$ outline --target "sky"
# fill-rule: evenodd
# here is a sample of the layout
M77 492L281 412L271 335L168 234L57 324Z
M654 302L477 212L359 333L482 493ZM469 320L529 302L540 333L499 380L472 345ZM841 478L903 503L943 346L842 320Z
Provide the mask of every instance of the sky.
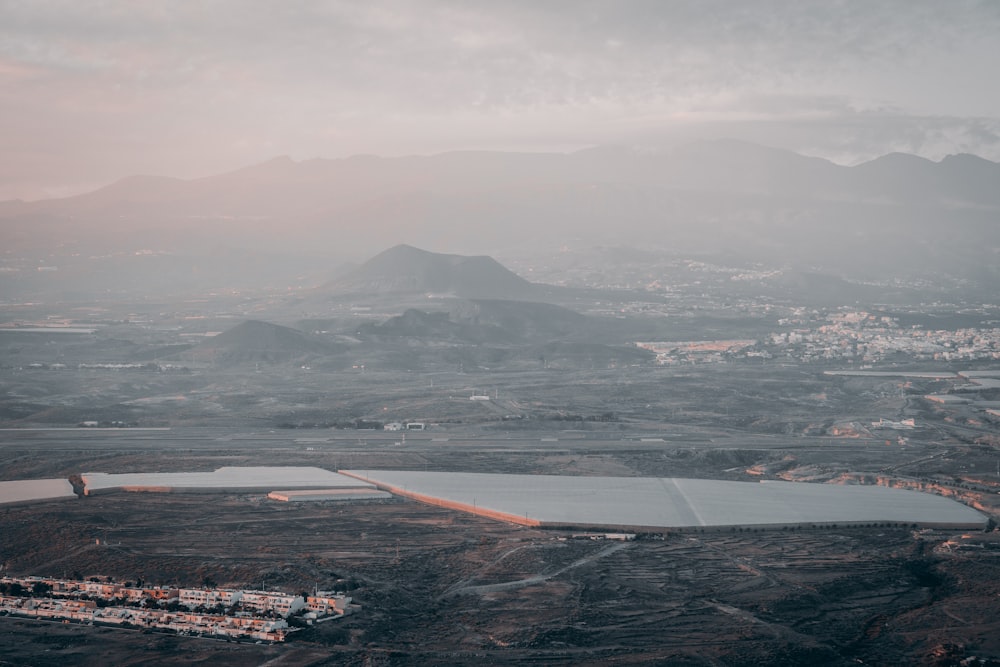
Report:
M1000 162L1000 3L995 0L469 0L274 2L267 0L23 0L0 0L0 199L36 199L84 192L136 173L194 178L236 169L285 154L295 159L338 158L358 154L390 156L462 150L569 151L600 144L652 146L705 138L737 138L853 164L896 150L935 159L965 151Z

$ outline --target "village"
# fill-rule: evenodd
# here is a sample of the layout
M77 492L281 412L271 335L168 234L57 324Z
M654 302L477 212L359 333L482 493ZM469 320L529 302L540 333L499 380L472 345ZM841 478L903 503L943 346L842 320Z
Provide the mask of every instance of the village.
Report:
M777 320L782 329L759 339L747 339L637 342L636 346L656 353L656 363L660 365L677 365L701 363L718 363L739 359L796 363L824 363L832 361L844 362L866 368L895 361L916 362L979 362L1000 360L1000 327L973 327L954 330L931 330L916 326L902 327L897 318L860 311L845 310L830 312L794 308L792 316Z
M69 580L31 576L27 577L0 577L0 614L48 620L164 632L203 637L270 642L283 642L289 634L302 627L331 620L353 613L361 608L351 598L334 592L318 591L313 595L275 591L147 586L140 582L115 583L109 579Z

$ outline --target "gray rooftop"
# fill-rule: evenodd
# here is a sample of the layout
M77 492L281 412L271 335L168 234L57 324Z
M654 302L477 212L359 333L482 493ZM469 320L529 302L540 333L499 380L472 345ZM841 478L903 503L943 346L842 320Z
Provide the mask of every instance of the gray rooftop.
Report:
M72 485L65 477L58 479L46 479L7 481L0 482L0 505L6 504L23 503L47 500L76 498Z
M927 493L876 486L852 486L783 482L738 482L702 479L550 476L376 470L372 471L343 471L387 490L433 503L530 525L570 525L643 528L662 528L881 523L885 522L969 528L985 527L988 517L956 501Z
M83 473L83 478L87 495L115 490L172 492L195 491L209 492L240 491L270 491L276 489L303 489L364 488L372 485L322 468L285 466L281 467L223 467L211 472L141 473L112 474L108 473Z

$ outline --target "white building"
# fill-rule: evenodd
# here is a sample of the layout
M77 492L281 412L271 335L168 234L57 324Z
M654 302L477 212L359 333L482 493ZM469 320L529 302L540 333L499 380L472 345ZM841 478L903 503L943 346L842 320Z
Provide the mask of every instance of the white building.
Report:
M85 582L83 587L86 594L94 597L98 597L104 599L111 599L119 596L123 586L118 584L99 582Z
M331 615L343 615L348 614L352 599L341 594L337 594L324 591L319 591L316 595L307 597L305 601L307 610L315 613L320 616Z
M123 587L120 592L120 596L131 602L139 602L147 599L160 600L174 599L179 597L179 589L158 587Z
M207 607L213 607L219 604L228 607L242 600L243 591L223 589L180 589L178 597L180 603L190 608L196 607L200 605Z
M305 601L302 597L275 591L242 591L240 602L243 609L250 610L260 613L273 612L281 616L285 617L305 607Z

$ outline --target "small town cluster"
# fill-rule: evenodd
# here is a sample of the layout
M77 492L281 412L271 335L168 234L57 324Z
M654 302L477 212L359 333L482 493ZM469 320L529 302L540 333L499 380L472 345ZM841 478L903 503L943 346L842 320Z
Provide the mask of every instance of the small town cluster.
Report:
M926 329L918 326L901 326L897 318L860 311L845 311L825 315L826 323L813 327L772 334L768 343L775 348L774 353L808 362L831 359L843 359L872 364L890 360L897 355L911 361L995 361L1000 359L1000 328L960 328L953 330Z
M658 364L669 365L722 362L742 358L805 363L835 361L860 364L864 367L893 360L918 361L1000 361L1000 328L965 328L954 330L931 330L913 326L901 327L896 318L859 311L828 313L798 309L792 317L784 318L778 323L791 328L785 331L774 332L760 340L735 340L638 342L636 346L656 352Z
M92 579L87 581L54 579L39 577L0 577L0 615L13 615L34 618L154 630L199 636L279 642L298 628L290 625L288 619L293 617L297 626L313 624L341 617L360 609L348 596L319 590L313 595L297 595L276 591L240 590L213 588L184 588L122 584Z

